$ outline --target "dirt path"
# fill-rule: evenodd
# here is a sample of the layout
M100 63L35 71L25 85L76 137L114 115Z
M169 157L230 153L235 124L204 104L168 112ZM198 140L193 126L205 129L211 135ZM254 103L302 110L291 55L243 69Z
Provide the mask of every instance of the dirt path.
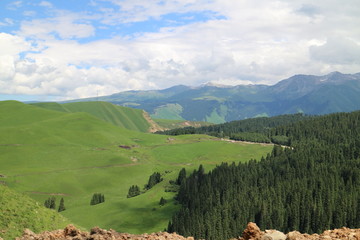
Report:
M27 191L24 193L31 194L43 195L58 196L70 196L69 194L61 193L49 193L45 192L31 191Z
M271 143L262 143L254 142L244 141L240 141L228 139L221 138L221 139L219 140L228 142L233 143L237 143L252 144L258 144L264 146L272 146L275 144Z
M148 132L152 132L151 133L158 131L164 131L165 129L161 127L152 119L151 118L149 114L145 111L143 111L143 116L147 121L150 125L149 130L148 128Z
M112 165L96 166L85 167L79 168L64 169L50 170L52 171L36 172L32 173L24 174L13 175L12 177L18 177L34 175L45 174L57 173L61 172L72 171L86 170L91 169L110 168L117 167L125 167L139 165L139 163L130 163L128 164L116 164Z

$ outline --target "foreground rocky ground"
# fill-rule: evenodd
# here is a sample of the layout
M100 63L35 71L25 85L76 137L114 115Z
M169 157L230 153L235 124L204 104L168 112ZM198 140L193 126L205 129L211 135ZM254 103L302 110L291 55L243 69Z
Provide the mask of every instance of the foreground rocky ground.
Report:
M243 233L242 237L238 238L241 240L360 240L360 229L353 229L345 228L324 231L322 234L311 234L313 235L306 234L302 234L297 231L290 232L285 235L285 234L279 231L275 230L269 230L261 231L258 226L254 223L250 222L247 226Z
M45 232L40 234L36 234L27 229L24 232L23 236L16 240L86 240L159 240L195 240L191 237L186 238L174 233L172 234L164 232L157 233L136 235L124 233L118 233L113 230L104 230L97 227L93 228L90 232L83 232L71 225L62 230L57 230L50 232ZM321 234L302 234L296 231L285 234L276 230L269 230L261 231L255 223L250 222L240 238L236 238L239 240L360 240L360 229L354 229L344 228L332 230L328 230Z
M114 230L104 230L97 227L90 230L90 232L84 232L76 228L72 225L68 225L65 229L61 230L57 230L49 232L44 232L40 234L36 234L31 231L27 229L24 232L23 236L19 238L16 238L16 240L74 240L194 240L192 237L186 238L176 234L172 234L164 232L157 233L136 235L132 234L122 233L115 232Z

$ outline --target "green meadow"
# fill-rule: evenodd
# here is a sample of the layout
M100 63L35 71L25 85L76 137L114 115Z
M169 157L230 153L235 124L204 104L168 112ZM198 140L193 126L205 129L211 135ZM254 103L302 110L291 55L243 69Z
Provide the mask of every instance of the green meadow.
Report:
M43 206L28 196L16 192L0 184L0 236L4 239L13 239L22 235L24 228L31 228L33 231L38 232L48 230L53 230L66 227L65 226L71 222L54 211L43 207Z
M204 135L168 136L145 133L126 129L114 123L120 115L115 116L112 122L90 113L91 106L85 111L73 108L69 112L70 106L52 104L52 107L29 105L14 101L0 102L0 174L4 176L1 180L12 189L25 194L41 203L51 196L57 196L57 207L60 199L64 197L66 210L60 213L74 223L85 228L90 228L94 226L125 232L138 233L163 231L172 215L179 207L173 199L175 193L166 191L174 187L168 180L175 180L180 169L184 167L189 174L202 163L207 171L224 161L229 162L247 161L252 158L257 159L271 151L272 145L236 143L228 142ZM130 185L138 185L142 190L152 172L158 172L162 174L163 181L141 195L131 198L126 198ZM105 194L105 202L97 205L90 205L91 196L95 193ZM132 122L138 121L137 116L131 114L126 116ZM159 201L162 196L168 201L164 206L159 206Z
M132 130L144 132L148 132L150 125L143 115L144 111L143 110L120 106L114 105L110 103L106 102L78 102L61 104L53 102L47 102L43 103L37 103L31 104L47 109L54 110L64 112L85 112L107 122L111 123L117 126Z

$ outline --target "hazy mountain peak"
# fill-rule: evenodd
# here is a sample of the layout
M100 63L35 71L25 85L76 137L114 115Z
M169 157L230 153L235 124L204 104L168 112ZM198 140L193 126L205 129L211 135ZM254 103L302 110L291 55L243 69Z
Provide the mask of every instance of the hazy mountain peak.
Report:
M271 86L259 84L248 85L242 84L234 86L221 84L211 81L197 87L180 85L161 90L142 91L130 92L123 92L112 96L89 99L86 101L108 101L120 105L143 109L148 112L155 118L162 118L197 121L206 121L215 123L236 120L265 115L270 116L282 114L301 112L308 114L322 114L339 111L351 111L359 109L360 97L360 73L354 74L345 74L338 72L333 72L322 76L298 74L283 80Z

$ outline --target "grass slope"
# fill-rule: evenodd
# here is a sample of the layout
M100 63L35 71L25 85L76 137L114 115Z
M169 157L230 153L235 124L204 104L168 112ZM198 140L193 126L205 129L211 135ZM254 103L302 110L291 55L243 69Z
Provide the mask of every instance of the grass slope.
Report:
M164 191L169 187L169 180L174 180L177 176L179 170L184 167L191 171L202 163L208 171L224 161L246 161L252 158L259 158L271 151L272 146L255 144L231 143L204 135L179 136L173 137L149 134L127 130L101 120L87 113L70 113L53 111L12 101L0 102L0 174L6 176L2 181L10 187L18 191L23 192L42 203L51 195L58 195L57 201L64 196L66 209L62 214L73 222L81 226L89 228L97 225L103 228L135 233L159 231L163 230L171 216L178 207L173 200L174 193ZM142 195L128 199L126 195L130 186L136 184L142 188L147 182L150 175L156 171L163 175L164 181ZM93 193L99 192L105 194L105 203L93 206L89 205ZM170 202L161 208L158 203L162 196ZM129 148L119 147L125 145Z
M28 228L37 233L47 230L53 230L63 228L70 223L69 221L55 211L46 208L26 195L20 194L0 184L0 237L7 239L13 239L22 235L23 229Z
M131 108L114 105L110 103L104 102L79 102L75 103L67 103L63 104L53 103L36 103L32 105L42 107L48 109L60 111L65 112L85 112L90 114L100 119L118 126L128 129L133 130L144 132L148 132L150 125L143 115L143 111L139 109L135 109Z

